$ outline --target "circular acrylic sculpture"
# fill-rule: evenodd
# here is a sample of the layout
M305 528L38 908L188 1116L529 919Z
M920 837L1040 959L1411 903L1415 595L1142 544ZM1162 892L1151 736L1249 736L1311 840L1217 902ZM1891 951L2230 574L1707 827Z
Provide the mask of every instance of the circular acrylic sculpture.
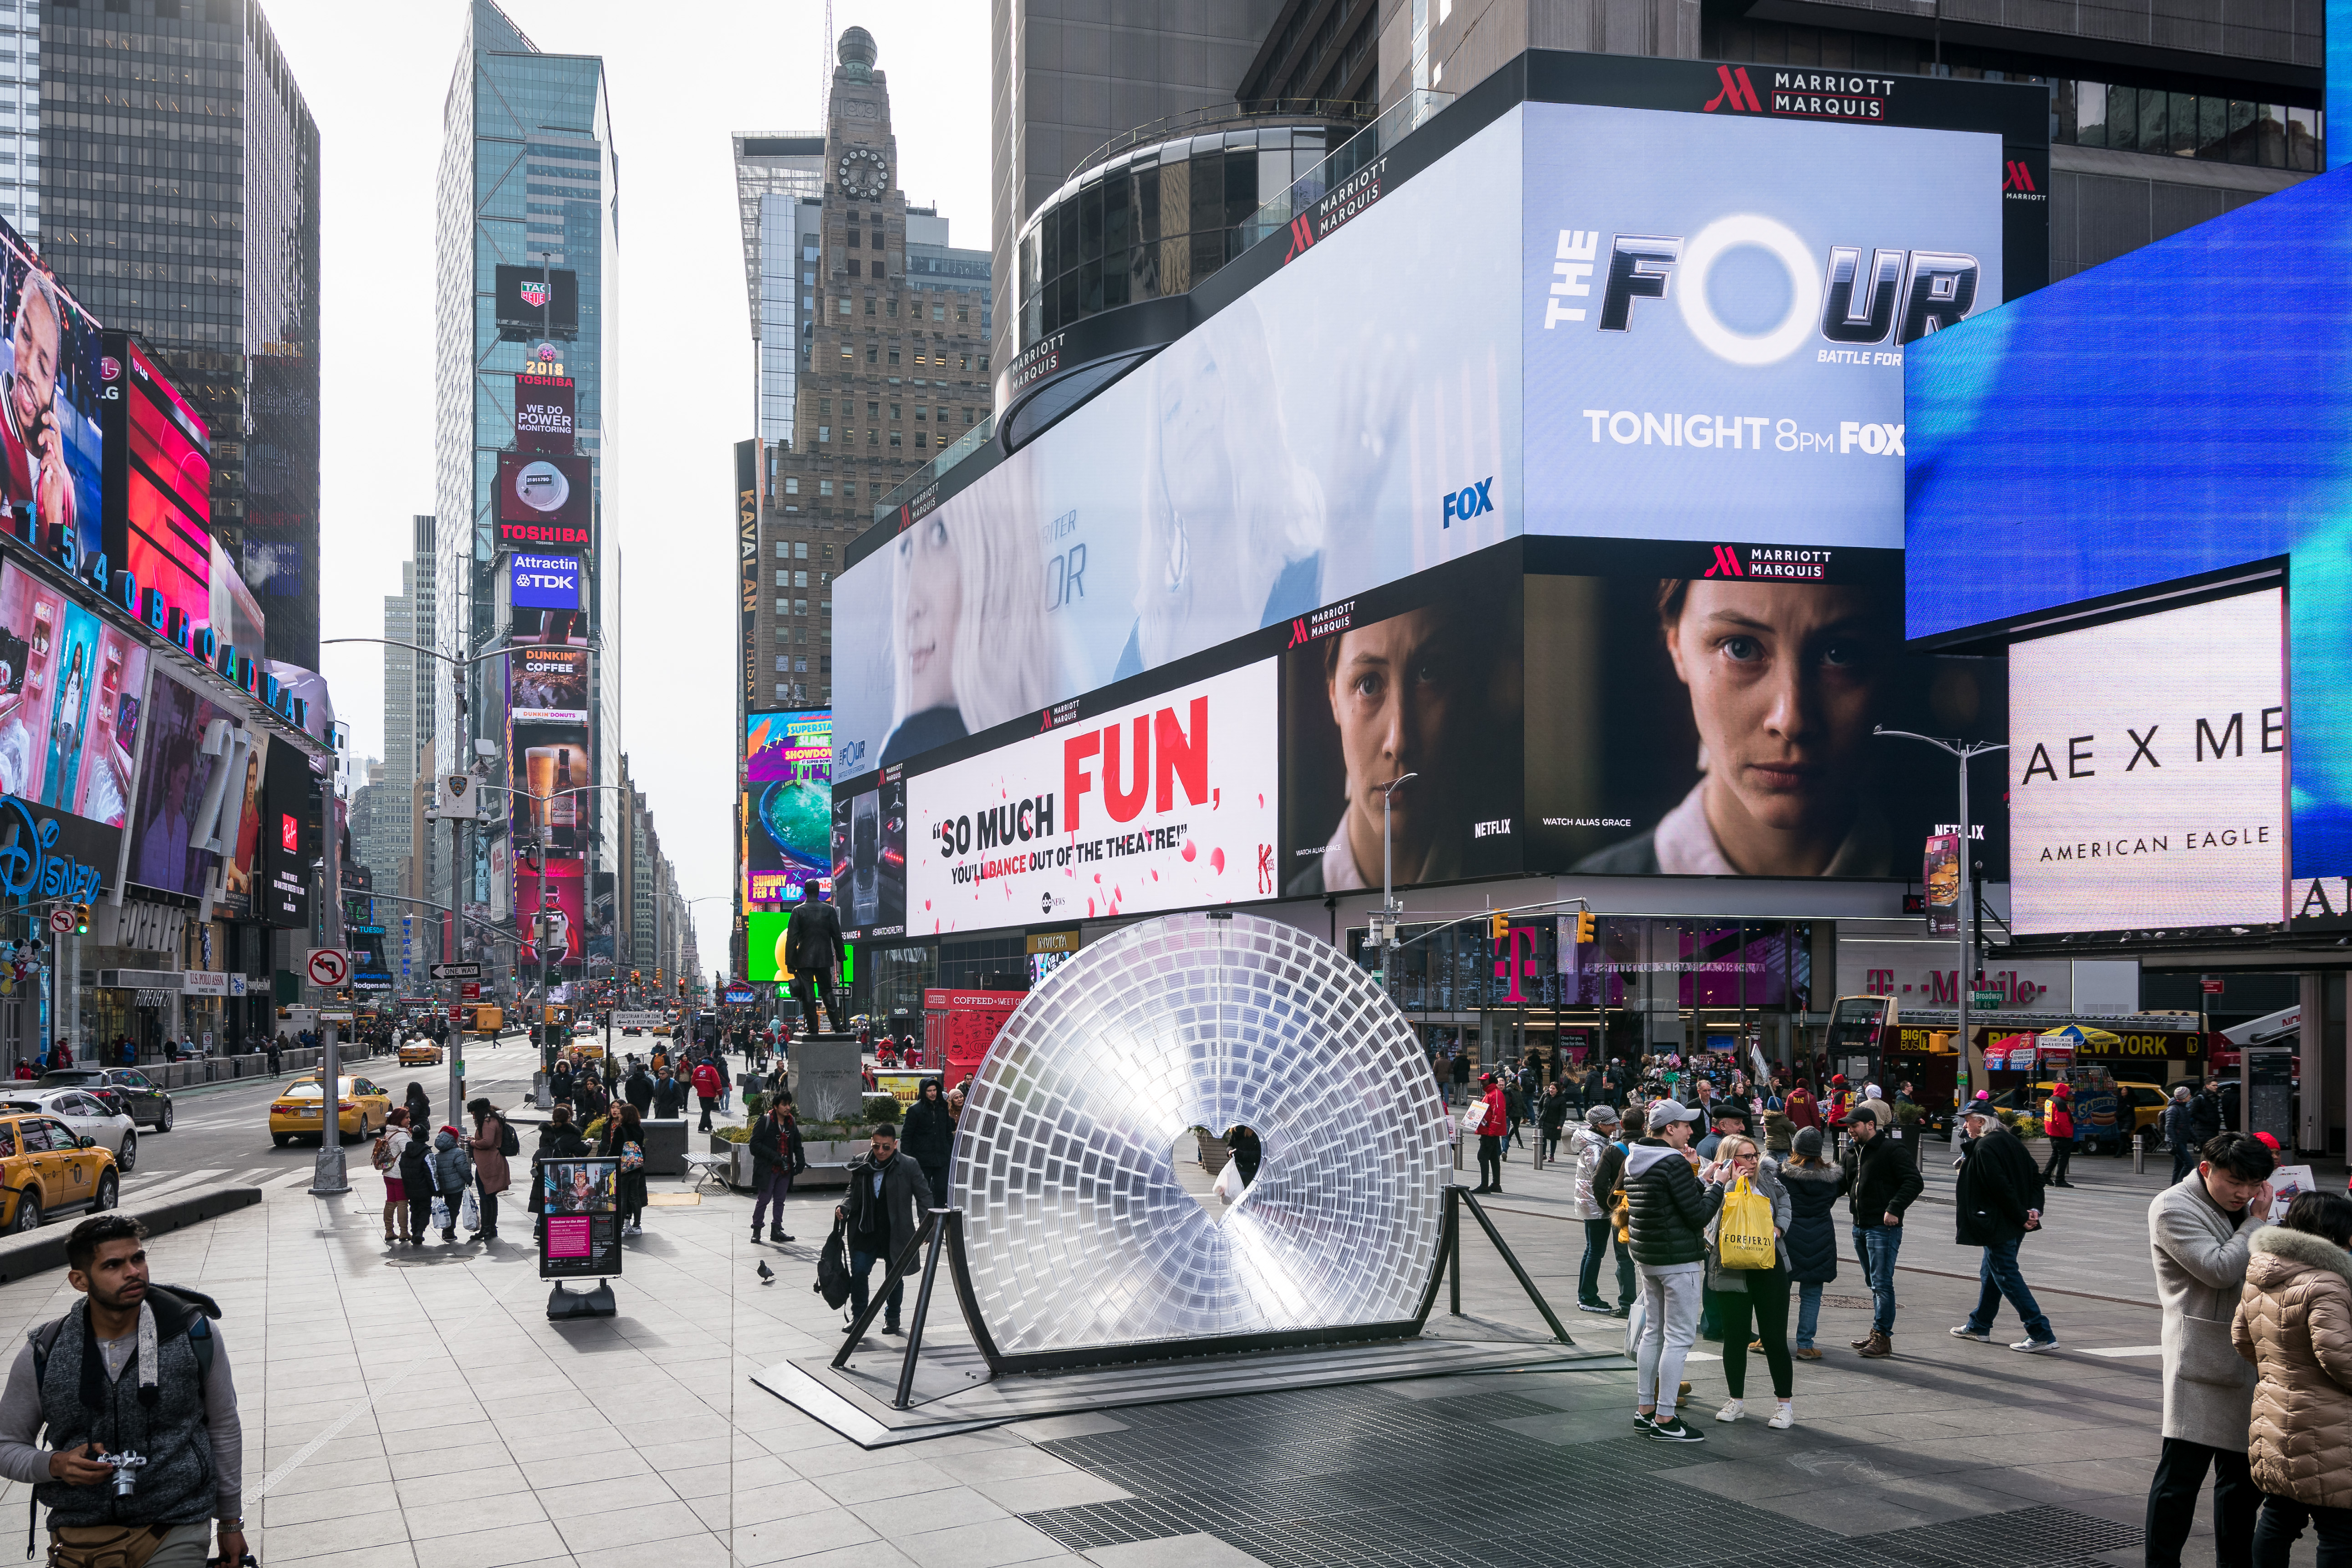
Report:
M1437 1258L1451 1160L1444 1108L1412 1029L1367 972L1296 928L1241 914L1174 916L1133 926L1084 950L1054 971L1008 1020L968 1088L951 1174L976 1311L1002 1353L1034 1365L1108 1360L1190 1341L1272 1344L1412 1332ZM1243 1196L1215 1217L1178 1182L1172 1152L1195 1126L1221 1133L1240 1123L1260 1134L1263 1164Z

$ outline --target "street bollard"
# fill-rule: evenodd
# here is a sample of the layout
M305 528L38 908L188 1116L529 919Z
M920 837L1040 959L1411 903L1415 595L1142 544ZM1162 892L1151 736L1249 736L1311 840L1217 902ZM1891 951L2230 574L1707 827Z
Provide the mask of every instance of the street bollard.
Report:
M2133 1166L2135 1174L2141 1174L2145 1173L2147 1145L2144 1140L2135 1138L2133 1142Z

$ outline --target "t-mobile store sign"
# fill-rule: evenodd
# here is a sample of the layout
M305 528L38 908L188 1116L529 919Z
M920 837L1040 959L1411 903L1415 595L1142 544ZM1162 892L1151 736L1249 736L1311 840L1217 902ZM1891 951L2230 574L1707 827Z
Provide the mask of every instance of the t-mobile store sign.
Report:
M1837 946L1838 994L1895 995L1900 1007L1957 1008L1959 973L1957 941L1842 940ZM2036 1012L2067 1011L2073 1006L2070 962L2063 960L2003 962L1987 968L1982 989L2001 994L2000 1007Z

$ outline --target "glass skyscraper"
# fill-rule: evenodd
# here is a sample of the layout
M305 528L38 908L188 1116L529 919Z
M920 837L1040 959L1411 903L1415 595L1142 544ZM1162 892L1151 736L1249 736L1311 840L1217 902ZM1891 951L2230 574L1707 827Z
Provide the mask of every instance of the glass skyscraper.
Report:
M474 0L447 97L436 190L435 407L437 546L434 617L445 651L472 653L489 646L498 633L493 578L497 454L513 445L513 379L535 344L501 341L494 317L495 269L499 264L572 270L578 276L578 335L558 342L560 371L575 381L577 449L592 460L595 544L588 553L589 626L597 647L591 689L594 782L616 783L617 683L610 652L607 479L614 451L614 422L606 375L616 355L618 166L612 138L607 83L601 57L544 53L490 0ZM447 703L434 707L434 754L441 772L471 759L476 739L504 746L503 664L491 659L473 668L465 715ZM487 919L504 915L508 891L499 836L482 832L461 869L436 865L434 882L446 894L453 872L462 874L465 906ZM620 842L615 792L595 792L594 886L610 889L612 857ZM591 917L592 931L609 926L609 906Z
M803 229L811 245L818 242L818 205L825 192L825 137L816 133L736 134L734 151L752 333L758 347L755 416L762 447L791 444L795 420L796 372L803 352L802 335L813 312L814 263L808 264L805 282L794 274L804 270L799 257Z
M137 332L211 426L215 530L267 616L267 656L313 669L319 665L319 522L320 132L264 14L252 0L26 0L0 5L0 54L16 58L13 71L0 68L0 213L18 220L61 279L104 325Z

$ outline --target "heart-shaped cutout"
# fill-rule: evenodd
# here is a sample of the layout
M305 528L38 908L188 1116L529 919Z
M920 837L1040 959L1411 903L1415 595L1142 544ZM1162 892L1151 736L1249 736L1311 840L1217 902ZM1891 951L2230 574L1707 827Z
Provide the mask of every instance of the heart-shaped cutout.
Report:
M1250 1184L1257 1178L1262 1159L1262 1143L1254 1130L1238 1124L1222 1136L1196 1126L1179 1135L1171 1147L1171 1161L1178 1184L1216 1225L1244 1199Z

